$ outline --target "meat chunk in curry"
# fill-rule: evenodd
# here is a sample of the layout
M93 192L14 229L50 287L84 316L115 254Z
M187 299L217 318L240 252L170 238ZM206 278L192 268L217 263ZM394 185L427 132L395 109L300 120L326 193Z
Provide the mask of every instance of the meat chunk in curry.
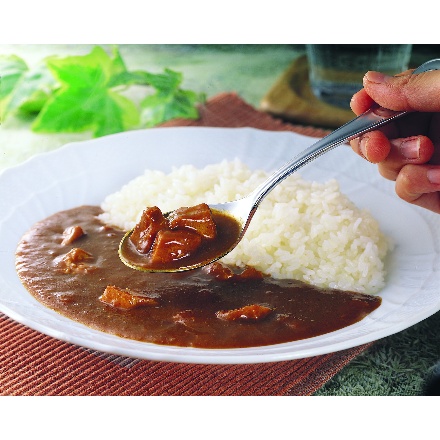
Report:
M212 239L216 237L216 227L212 217L210 208L207 204L203 203L195 206L179 208L171 213L168 218L170 229L192 229L200 235L208 239Z
M161 211L158 207L149 207L144 210L140 220L135 227L130 237L130 239L138 251L139 252L144 254L149 252L153 244L157 234L160 231L167 228L167 222Z
M168 263L188 256L194 253L201 245L204 240L213 240L216 236L216 226L212 216L211 210L207 204L203 203L195 206L180 208L165 216L158 207L150 207L145 209L140 220L135 227L130 237L131 242L134 244L138 252L145 254L150 253L151 263Z

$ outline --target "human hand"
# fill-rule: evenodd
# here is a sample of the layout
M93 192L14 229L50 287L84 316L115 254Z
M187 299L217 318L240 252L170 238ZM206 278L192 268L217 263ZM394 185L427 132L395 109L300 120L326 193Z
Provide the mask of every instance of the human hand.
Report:
M396 182L395 188L397 195L407 202L420 206L440 214L440 71L431 71L413 75L408 71L394 77L371 71L364 76L364 88L353 96L351 103L352 110L358 115L367 110L375 102L381 106L392 110L415 112L402 117L378 130L364 134L350 142L352 149L370 162L378 164L379 171L382 176Z

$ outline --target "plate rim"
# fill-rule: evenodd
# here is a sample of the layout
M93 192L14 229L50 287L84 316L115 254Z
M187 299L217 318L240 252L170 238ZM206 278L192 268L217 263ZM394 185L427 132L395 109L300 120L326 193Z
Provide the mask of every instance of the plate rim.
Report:
M267 350L273 352L269 355L264 356L254 352L266 347L254 347L242 349L203 349L187 347L171 347L177 350L171 350L169 346L158 346L164 347L173 352L165 354L159 351L158 355L152 354L151 351L146 353L112 347L100 342L89 345L83 340L74 336L64 335L55 329L30 321L4 304L0 289L0 311L13 320L48 336L94 350L125 356L148 360L194 363L228 364L273 362L289 360L330 353L351 348L383 338L399 332L409 327L403 322L395 326L392 331L384 335L372 339L370 334L357 339L356 343L347 347L344 341L325 347L321 347L319 351L303 350L299 353L292 351L277 353L276 348L295 345L291 343L277 344L273 346L266 346ZM250 127L225 128L209 127L163 127L159 128L136 130L89 140L70 142L54 150L36 155L19 164L0 172L0 183L19 170L44 160L48 157L56 157L79 146L83 149L92 144L104 144L108 142L116 142L128 136L138 136L142 137L147 133L166 133L171 131L191 133L202 132L213 134L217 132L244 133L251 133L257 136L281 136L297 138L310 143L318 139L292 132L276 132L263 130ZM419 313L413 320L410 326L419 322L440 310L440 298L436 310L432 310L431 314ZM96 334L109 336L108 334L91 329L79 323L75 323ZM157 346L153 344L134 341L136 345L149 346ZM189 357L182 359L181 350L190 353ZM410 207L423 216L427 215L422 211L416 207ZM0 213L0 229L4 222L4 216ZM3 277L0 277L0 288L4 282ZM311 341L322 337L318 336L307 340ZM111 337L119 338L110 334ZM63 319L69 320L61 315ZM32 297L37 304L39 303Z

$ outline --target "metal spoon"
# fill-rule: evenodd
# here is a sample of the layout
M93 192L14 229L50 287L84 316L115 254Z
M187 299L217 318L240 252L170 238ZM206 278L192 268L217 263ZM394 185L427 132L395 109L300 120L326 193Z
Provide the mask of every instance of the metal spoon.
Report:
M182 258L182 266L162 269L154 269L138 266L129 260L123 252L132 231L128 232L122 240L119 249L119 256L124 263L135 269L151 272L176 272L194 269L211 263L221 258L234 249L244 235L259 205L272 189L294 172L315 159L339 145L355 138L367 132L372 131L408 113L404 111L398 112L386 109L375 104L367 111L334 131L306 149L275 172L264 182L245 198L229 202L208 205L213 212L219 212L235 219L240 225L236 240L233 245L223 250L213 258L208 261L204 259L198 263L187 266ZM433 59L423 64L412 72L415 74L440 69L440 59Z

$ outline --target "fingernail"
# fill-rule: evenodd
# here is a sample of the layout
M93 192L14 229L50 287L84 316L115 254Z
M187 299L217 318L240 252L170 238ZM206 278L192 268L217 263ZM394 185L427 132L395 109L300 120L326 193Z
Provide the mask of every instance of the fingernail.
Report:
M400 145L400 151L403 156L408 159L418 159L420 154L420 139L418 138L413 138L403 141Z
M391 79L391 77L380 72L374 71L369 71L364 75L364 80L374 83L380 84L383 83L387 82L390 77Z
M432 168L427 171L427 177L430 183L435 184L440 184L440 168Z
M359 150L362 156L368 160L367 153L367 151L368 137L363 137L360 139L359 146Z

